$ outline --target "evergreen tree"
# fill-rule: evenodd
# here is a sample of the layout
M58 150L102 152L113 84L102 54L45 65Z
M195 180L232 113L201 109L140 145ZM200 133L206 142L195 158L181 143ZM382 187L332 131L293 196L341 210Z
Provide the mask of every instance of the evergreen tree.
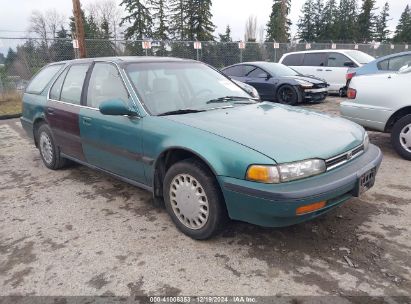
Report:
M58 61L69 60L74 59L74 53L73 48L70 37L67 30L62 25L60 29L56 34L57 38L50 47L50 53L52 54L53 60L54 61Z
M168 40L169 36L169 25L168 27L169 21L167 15L168 10L169 12L168 4L166 0L152 0L152 5L153 17L155 24L155 29L153 33L153 38L160 40Z
M126 17L122 18L120 25L130 22L131 26L128 27L125 32L125 38L128 39L132 38L140 40L152 36L153 20L152 15L150 11L149 2L145 0L123 0L120 4L121 6L125 5L125 9L128 14Z
M338 26L339 14L338 8L336 0L328 0L325 4L323 11L323 15L322 30L318 36L318 40L323 41L337 40L339 28Z
M389 14L390 7L388 2L386 2L379 15L377 18L376 27L376 31L375 36L377 40L381 42L385 42L389 40L389 36L391 32L388 28Z
M220 42L226 42L224 43L231 42L232 42L231 31L231 29L229 25L228 26L227 24L226 29L224 34L218 34L220 39Z
M187 33L187 38L190 40L209 41L213 41L214 39L213 33L215 29L215 27L212 21L212 15L211 11L212 1L210 0L188 0L187 5L188 9L186 10L188 13L186 16L186 22L188 30Z
M267 36L266 40L268 41L287 42L290 37L290 30L291 22L288 17L290 10L291 4L291 0L273 0L272 10L270 16L269 21L267 25Z
M313 18L315 7L315 5L314 0L306 0L301 10L302 16L301 15L297 24L298 30L297 32L300 39L308 41L314 41L316 38L316 28L315 21Z
M411 42L411 11L409 5L407 5L404 11L401 16L398 24L396 28L395 34L394 41L399 43L404 42Z
M337 25L338 23L338 31L337 40L344 42L351 42L358 37L358 28L357 23L358 19L357 6L357 0L340 0Z
M170 29L171 35L173 39L184 40L186 39L186 19L187 12L186 14L187 4L188 0L170 0Z
M313 16L315 35L315 39L317 39L321 36L324 26L324 19L323 15L324 9L324 1L322 0L316 0L314 3Z
M375 30L377 20L374 11L376 10L375 5L375 0L363 0L361 11L358 17L358 38L361 41L370 41L374 39L375 35L376 29Z

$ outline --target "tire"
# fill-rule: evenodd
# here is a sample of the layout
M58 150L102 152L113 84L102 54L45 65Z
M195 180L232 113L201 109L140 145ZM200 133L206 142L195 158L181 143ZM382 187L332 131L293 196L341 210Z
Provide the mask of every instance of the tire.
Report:
M407 160L411 160L411 115L407 115L402 118L395 123L391 133L391 140L395 150L402 157Z
M67 165L68 160L62 157L61 157L59 148L55 143L50 127L46 124L43 124L38 128L36 138L38 145L39 152L45 166L50 169L55 170L61 169Z
M164 180L163 194L166 208L172 220L179 230L191 238L198 240L203 240L211 238L220 232L228 218L224 200L217 181L213 173L201 162L194 159L188 159L175 164L167 171ZM187 197L186 201L181 199Z
M277 101L282 104L290 105L294 105L298 104L300 100L298 92L295 87L294 87L290 85L283 85L278 89L277 94Z

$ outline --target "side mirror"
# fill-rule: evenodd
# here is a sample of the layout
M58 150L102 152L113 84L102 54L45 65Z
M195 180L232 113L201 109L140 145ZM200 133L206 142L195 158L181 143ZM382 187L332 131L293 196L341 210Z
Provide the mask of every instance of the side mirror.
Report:
M269 74L265 73L260 73L259 75L258 73L258 78L265 79L267 80L271 78L271 76Z
M354 62L350 61L346 61L348 62L344 62L344 67L354 68L355 66Z
M104 115L123 116L121 115L136 116L139 114L137 112L126 105L125 102L119 99L113 99L111 100L107 100L102 102L99 107L99 111Z

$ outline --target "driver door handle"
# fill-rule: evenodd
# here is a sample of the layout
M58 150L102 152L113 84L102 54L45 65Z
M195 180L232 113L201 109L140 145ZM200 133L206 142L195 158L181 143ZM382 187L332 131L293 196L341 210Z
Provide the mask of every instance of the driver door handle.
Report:
M82 121L83 119L83 124L89 126L91 126L92 119L88 117L83 117Z

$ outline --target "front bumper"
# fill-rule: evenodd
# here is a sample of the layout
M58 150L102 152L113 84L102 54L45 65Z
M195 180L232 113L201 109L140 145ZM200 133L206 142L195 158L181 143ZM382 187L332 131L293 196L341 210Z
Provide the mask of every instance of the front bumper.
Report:
M306 102L319 102L325 100L325 99L328 95L328 88L320 88L318 89L303 89L302 93L303 95L303 100Z
M369 149L359 157L337 168L320 175L302 180L280 184L264 184L220 176L219 180L225 199L230 218L266 227L277 227L288 226L306 221L314 218L343 203L353 197L360 177L365 173L374 168L378 169L381 163L383 156L379 148L371 144ZM298 216L296 214L297 208L320 201L327 201L327 205L323 208L314 212Z

